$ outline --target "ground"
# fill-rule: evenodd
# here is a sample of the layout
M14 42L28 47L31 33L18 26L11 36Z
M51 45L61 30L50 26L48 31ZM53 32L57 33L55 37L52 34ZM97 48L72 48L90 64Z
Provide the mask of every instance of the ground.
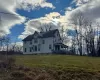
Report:
M83 69L88 70L99 71L100 69L100 58L98 57L93 57L79 56L75 56L61 55L23 55L25 56L21 55L23 56L16 56L16 63L19 65L24 65L31 68L36 67L47 67L62 68L68 68Z
M1 69L0 76L0 80L100 80L100 58L98 57L92 57L80 56L76 56L60 55L16 55L18 56L13 56L13 58L16 58L16 66L10 70L6 71L5 71Z

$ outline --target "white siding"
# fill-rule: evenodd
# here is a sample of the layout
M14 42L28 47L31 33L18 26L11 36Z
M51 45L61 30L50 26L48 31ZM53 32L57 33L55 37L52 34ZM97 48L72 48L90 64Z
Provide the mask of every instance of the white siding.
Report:
M30 46L31 48L30 41L26 41L26 43L23 43L23 50L24 54L28 54L26 53L31 54L30 51ZM26 51L25 53L25 49L26 47Z
M60 40L60 36L58 32L55 33L55 38L51 37L47 38L40 38L36 39L39 41L36 43L35 43L33 38L32 43L31 45L30 42L31 41L27 41L26 43L23 43L23 53L26 54L33 54L46 53L51 53L54 48L53 44L56 43L61 43L63 41ZM38 49L38 45L40 45L39 48L40 46L40 51L36 50L38 51L33 51L33 49L31 53L30 50L30 46L32 48L34 44L35 47L36 45ZM52 49L49 48L49 46L50 44ZM43 45L43 41L44 39L45 43ZM25 53L25 47L27 51Z
M53 48L53 38L47 38L43 39L40 41L45 40L45 44L42 43L41 48L41 53L51 53ZM49 46L50 44L52 49L49 49Z
M30 54L43 53L51 53L52 51L50 48L49 50L49 46L50 44L53 50L53 39L54 38L44 38L42 39L38 39L38 43L34 43L34 39L32 40L32 44L30 44L30 41L28 41L25 43L23 43L23 50L24 54ZM30 50L30 46L32 49L33 46L37 46L37 49L40 47L40 51L36 50L38 51L33 51L33 49L31 53ZM45 43L43 45L43 41L44 39ZM25 53L25 47L27 51ZM40 46L38 46L39 44Z

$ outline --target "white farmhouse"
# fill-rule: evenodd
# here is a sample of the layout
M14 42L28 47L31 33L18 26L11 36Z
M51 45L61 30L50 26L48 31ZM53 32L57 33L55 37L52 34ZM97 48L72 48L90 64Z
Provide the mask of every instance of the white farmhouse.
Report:
M62 40L58 29L54 29L56 30L52 30L45 32L37 32L35 31L33 35L31 35L27 36L24 40L23 38L23 54L32 54L47 53L52 53L54 51L58 51L67 47L67 46L62 43Z

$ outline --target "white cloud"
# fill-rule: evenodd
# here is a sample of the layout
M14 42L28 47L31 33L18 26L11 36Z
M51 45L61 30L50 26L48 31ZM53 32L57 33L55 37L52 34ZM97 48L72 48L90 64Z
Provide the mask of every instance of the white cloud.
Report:
M0 24L1 22L0 27L0 36L2 36L6 34L10 34L10 30L12 27L13 26L16 24L22 24L20 23L24 22L25 18L22 16L21 16L15 12L15 6L17 5L14 4L14 0L0 0L0 14L1 20ZM3 13L2 14L2 12L3 12Z
M29 35L34 33L34 31L39 31L41 26L42 28L45 23L52 26L52 29L61 29L62 27L60 26L64 26L65 31L68 27L67 26L68 23L64 22L68 20L67 19L66 17L61 15L61 14L57 12L53 12L49 14L47 14L43 17L37 18L38 19L33 19L29 21L24 25L26 25L24 31L24 32L18 37L22 39ZM49 27L49 26L48 25L48 27Z
M87 3L92 0L73 0L72 4L75 3L76 3L76 6L82 6L82 5Z
M46 7L54 9L55 8L52 4L52 3L47 2L47 0L16 0L17 4L17 7L20 9L28 10L29 11L33 9L41 8L45 8Z
M38 30L38 27L40 27L40 24L43 23L48 23L48 24L52 22L53 24L57 26L58 29L60 24L61 25L64 26L64 29L74 29L72 25L69 25L71 17L75 14L80 11L84 12L83 13L89 20L94 21L98 20L99 23L100 17L100 0L94 0L96 1L92 0L73 0L73 2L75 2L77 7L76 8L72 8L70 5L67 9L66 8L65 15L62 16L61 14L57 12L53 12L49 14L47 14L43 17L39 17L41 18L30 20L27 24L26 22L25 30L19 37L19 38L23 38L27 36L28 35L33 33L32 30ZM63 22L67 22L68 23L63 23Z
M23 23L25 21L25 17L23 16L22 16L15 11L18 9L23 9L27 10L34 9L38 7L40 7L44 8L45 7L54 8L54 6L50 3L46 2L46 0L0 0L0 17L1 17L0 28L0 36L7 35L5 34L10 34L10 30L14 25ZM3 13L1 13L1 12L5 12Z
M78 11L82 11L82 12L85 16L86 17L90 20L95 21L95 20L100 18L100 0L73 0L76 1L76 7L78 3L79 4L80 1L81 5L82 6L79 6L71 11L71 15L73 15L77 13Z
M74 9L72 7L68 7L66 10L68 11L72 11Z

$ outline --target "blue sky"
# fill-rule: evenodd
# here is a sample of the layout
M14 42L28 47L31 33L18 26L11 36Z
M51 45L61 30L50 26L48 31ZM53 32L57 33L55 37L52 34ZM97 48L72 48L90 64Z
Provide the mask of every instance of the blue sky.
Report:
M66 8L70 6L72 1L73 0L55 0L57 1L53 0L49 0L46 2L49 2L53 4L56 8L55 9L47 8L41 8L37 10L38 9L32 10L29 12L26 10L21 9L17 9L17 11L16 12L22 16L28 17L29 19L33 19L45 16L45 14L48 14L52 12L58 12L62 15L66 14L65 13ZM11 36L16 39L23 31L24 33L24 25L25 27L24 22L23 24L17 25L14 26L11 30ZM21 39L18 39L18 41L21 41Z
M34 33L35 30L38 30L40 23L43 24L45 23L48 24L54 23L52 24L56 25L56 28L59 28L58 22L62 27L63 25L65 30L68 29L69 31L69 36L73 36L74 32L73 31L73 27L68 25L67 23L69 22L70 17L79 11L82 11L83 13L89 20L96 21L100 22L100 0L91 0L93 1L87 0L0 0L0 12L2 12L9 13L7 14L6 14L0 13L1 18L2 22L1 21L2 25L0 27L0 36L8 34L10 35L13 42L15 41L20 42L22 41L22 39L29 35ZM47 19L49 18L52 22L48 22ZM53 20L53 17L57 17L59 18L54 18ZM68 22L66 23L61 23L63 22ZM41 19L45 19L44 21ZM7 15L9 14L10 14L11 15ZM88 4L88 8L87 6ZM27 18L29 19L26 19Z

